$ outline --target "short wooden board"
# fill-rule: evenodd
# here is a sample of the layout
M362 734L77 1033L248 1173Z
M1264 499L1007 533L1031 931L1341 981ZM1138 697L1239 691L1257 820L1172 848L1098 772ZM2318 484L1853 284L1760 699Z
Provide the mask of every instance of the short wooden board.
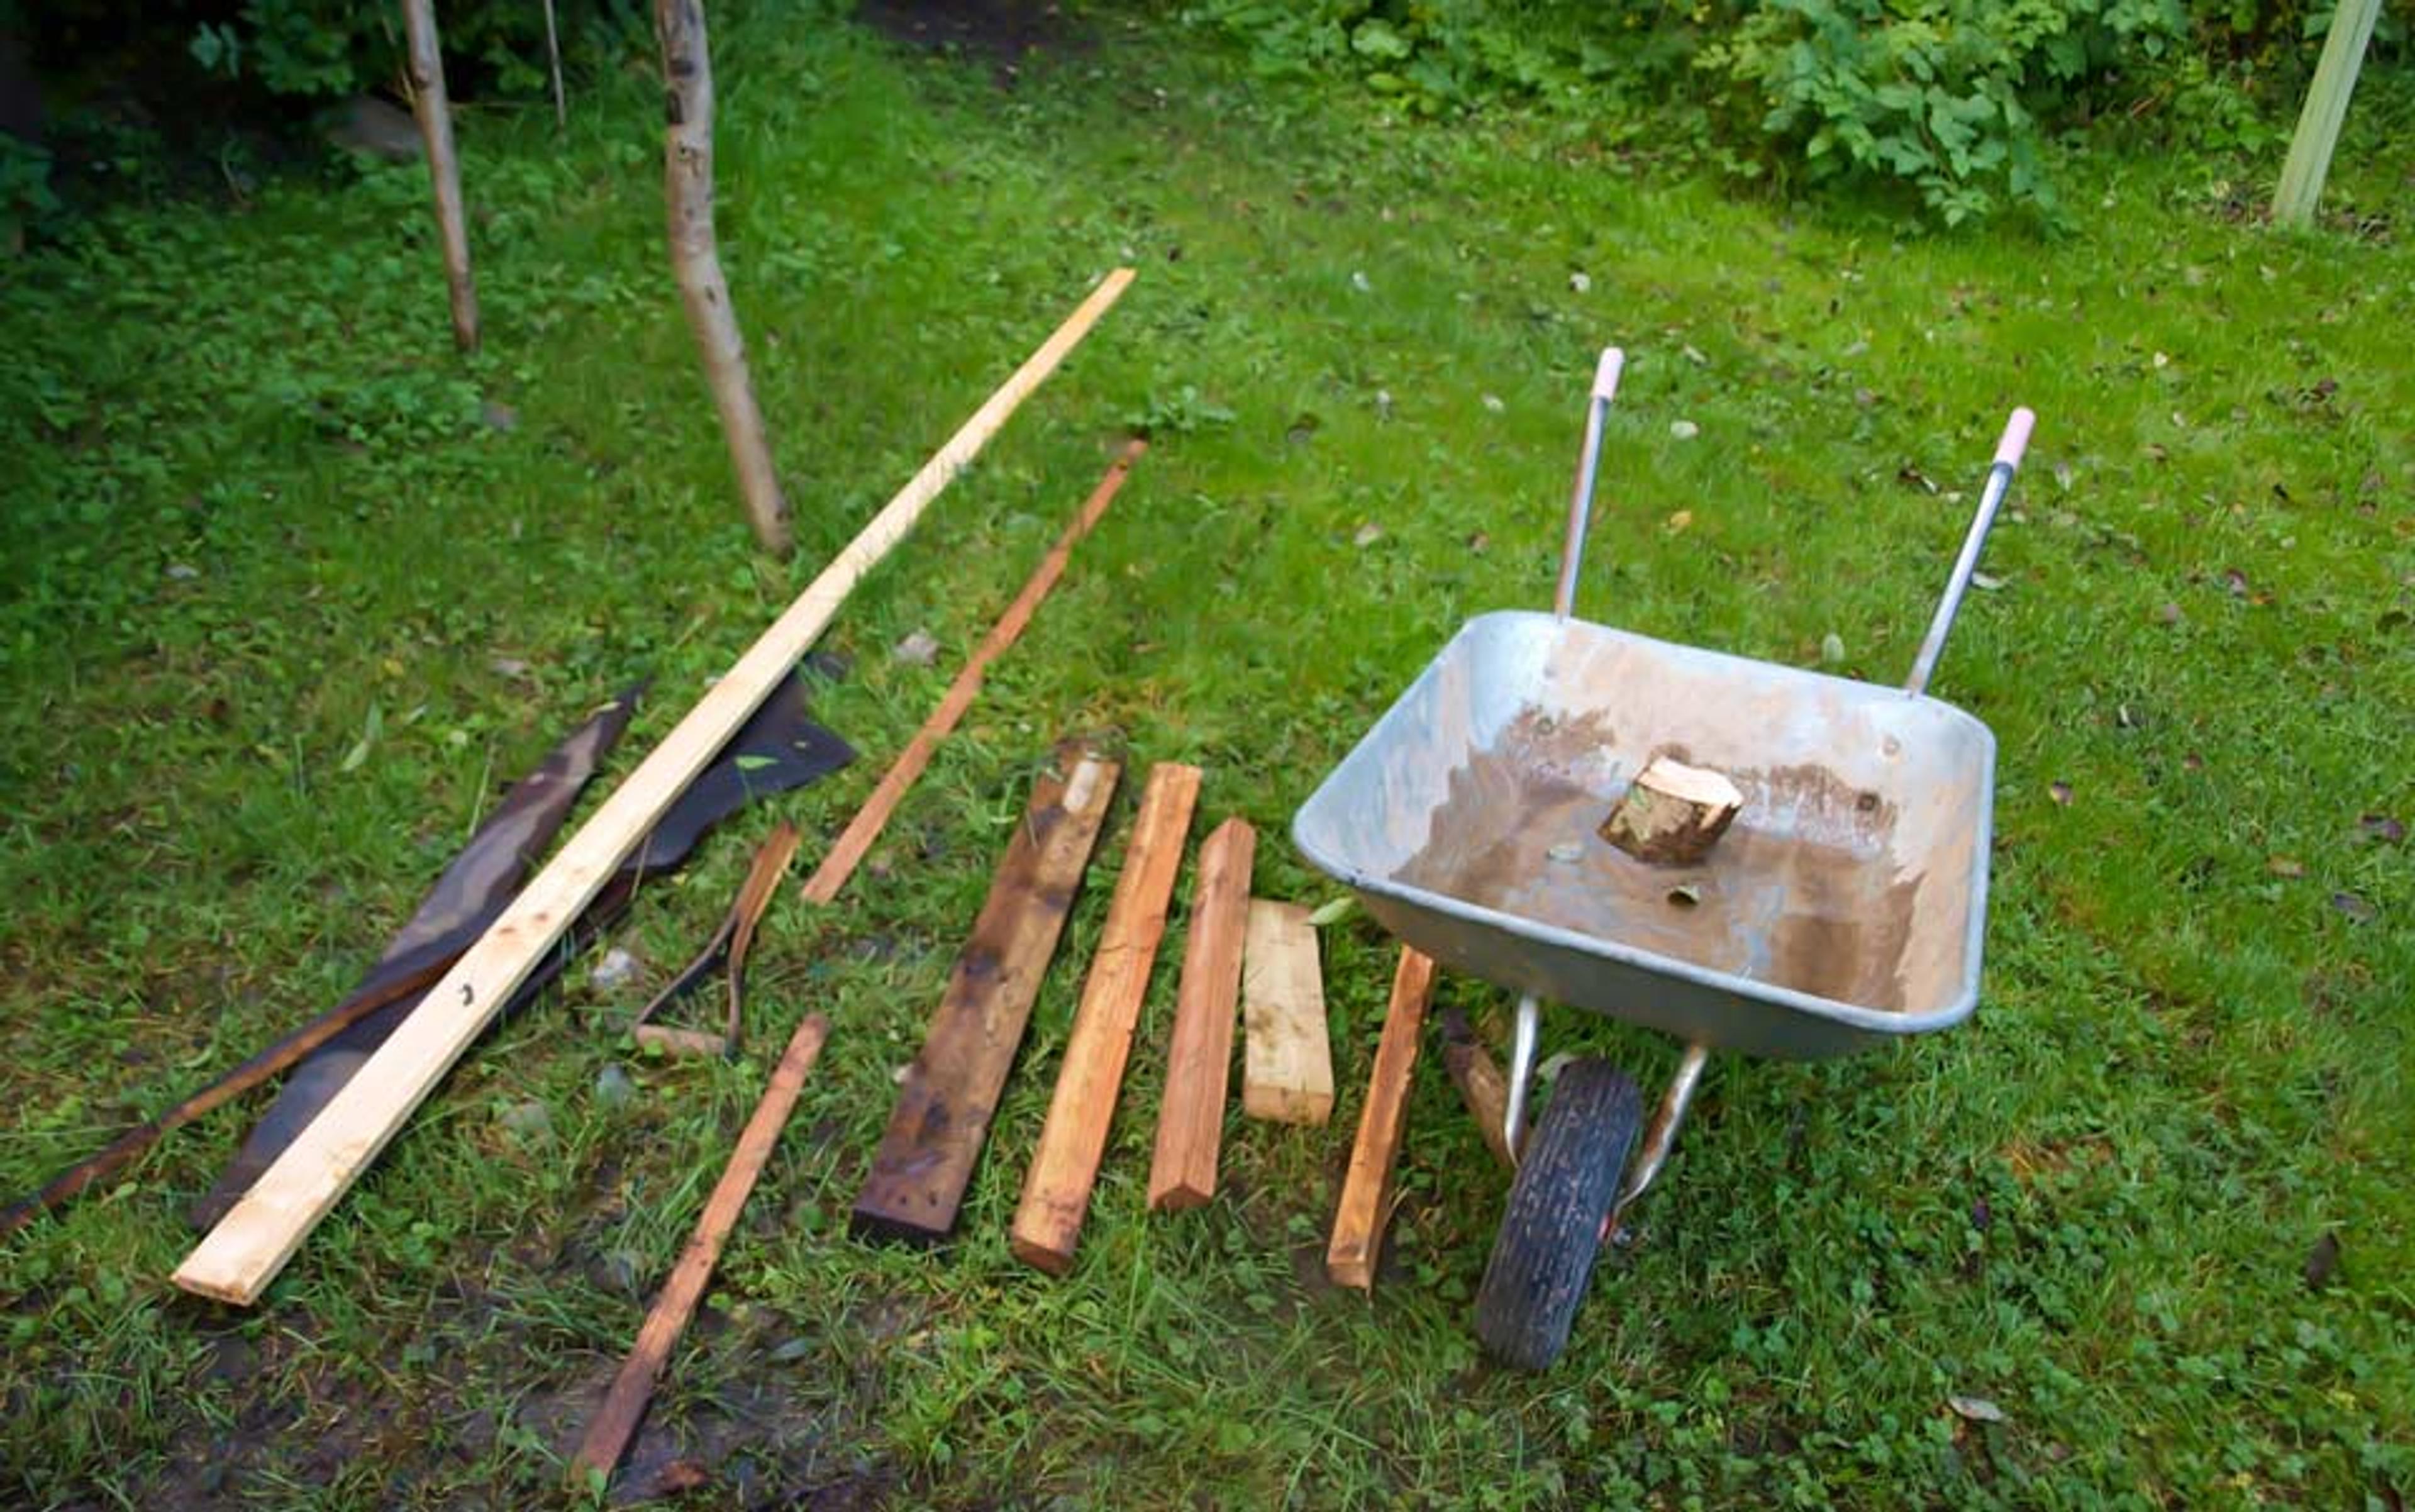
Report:
M1374 1281L1383 1231L1388 1218L1392 1175L1405 1122L1406 1104L1434 973L1433 962L1415 951L1403 948L1397 968L1388 1008L1328 1251L1328 1275L1338 1284L1370 1291Z
M1250 1115L1266 1120L1319 1126L1328 1121L1334 1102L1332 1067L1316 933L1304 906L1258 898L1250 902L1241 983L1244 1046L1243 1107Z
M1211 1199L1216 1188L1255 840L1254 831L1244 821L1234 817L1218 828L1202 846L1190 921L1149 1184L1149 1206L1160 1211L1196 1207Z

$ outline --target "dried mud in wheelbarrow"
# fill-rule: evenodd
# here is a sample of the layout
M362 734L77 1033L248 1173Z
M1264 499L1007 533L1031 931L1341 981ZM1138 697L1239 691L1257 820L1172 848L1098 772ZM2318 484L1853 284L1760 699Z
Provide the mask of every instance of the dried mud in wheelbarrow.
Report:
M1599 714L1558 721L1532 709L1511 723L1498 743L1454 770L1424 846L1394 875L1397 880L1502 912L1810 995L1890 1010L1902 1010L1918 876L1908 875L1889 845L1897 806L1818 766L1726 772L1747 795L1748 810L1810 815L1812 822L1788 832L1740 823L1696 866L1651 865L1636 861L1596 833L1611 804L1572 774L1615 739ZM1691 759L1684 748L1654 748L1649 754Z

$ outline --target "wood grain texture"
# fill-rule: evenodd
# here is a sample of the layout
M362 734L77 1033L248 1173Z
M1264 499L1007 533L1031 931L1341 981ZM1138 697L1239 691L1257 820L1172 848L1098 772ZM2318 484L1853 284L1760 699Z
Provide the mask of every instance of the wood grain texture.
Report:
M669 1355L692 1317L721 1252L801 1094L804 1079L826 1040L830 1023L818 1013L802 1020L775 1068L766 1091L742 1132L733 1154L707 1201L691 1239L646 1318L634 1347L608 1391L571 1464L574 1489L580 1489L592 1475L610 1475L642 1418Z
M1039 780L969 938L957 960L922 1050L910 1067L852 1214L858 1233L931 1244L951 1233L997 1104L1111 800L1119 770L1113 761L1067 755Z
M1273 1121L1320 1126L1328 1120L1334 1101L1332 1067L1317 937L1306 906L1255 898L1249 905L1241 987L1244 1042L1243 1105L1249 1115Z
M1196 767L1161 762L1150 771L1111 907L1089 969L1048 1114L1012 1227L1010 1248L1018 1258L1050 1274L1062 1275L1070 1268L1103 1155L1132 1039L1164 928L1203 774Z
M1338 1284L1370 1291L1373 1285L1384 1226L1388 1218L1392 1175L1405 1121L1406 1104L1434 973L1432 960L1404 947L1397 968L1389 1004L1336 1216L1328 1253L1328 1275Z
M1256 833L1247 822L1234 817L1219 827L1201 846L1198 881L1193 896L1149 1184L1148 1202L1153 1210L1178 1210L1205 1205L1215 1192Z
M1072 549L1097 525L1148 443L1136 438L1126 446L1012 603L952 683L928 719L910 740L800 891L806 902L832 903L876 842L911 786L926 769L941 741L955 727L980 693L986 668L1014 643L1067 568Z
M1121 268L1108 277L816 578L562 848L338 1096L188 1256L173 1277L188 1292L249 1306L571 925L624 858L812 645L860 580L902 540L932 502L1120 296L1133 274Z

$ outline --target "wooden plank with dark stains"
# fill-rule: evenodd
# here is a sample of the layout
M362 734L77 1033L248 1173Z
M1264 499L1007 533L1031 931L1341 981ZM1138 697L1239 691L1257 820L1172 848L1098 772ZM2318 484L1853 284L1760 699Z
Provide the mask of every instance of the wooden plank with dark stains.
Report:
M1000 1095L1120 774L1117 762L1070 752L1039 779L973 930L957 960L922 1050L910 1067L852 1214L859 1234L934 1244L951 1233Z

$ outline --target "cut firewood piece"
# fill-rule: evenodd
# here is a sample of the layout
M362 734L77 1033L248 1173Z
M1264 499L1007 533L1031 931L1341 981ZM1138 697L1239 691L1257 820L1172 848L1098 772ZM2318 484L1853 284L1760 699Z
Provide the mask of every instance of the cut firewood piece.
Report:
M1404 1127L1408 1095L1434 973L1433 962L1416 951L1403 948L1396 971L1391 996L1334 1223L1328 1254L1328 1274L1336 1284L1372 1291L1384 1228L1389 1215L1392 1175Z
M922 1048L912 1064L853 1211L854 1226L862 1234L934 1244L949 1235L1111 799L1120 768L1113 761L1067 752L1038 782L969 938L960 953Z
M699 1301L722 1250L802 1091L803 1081L825 1042L830 1024L822 1014L811 1014L800 1024L705 1206L692 1238L644 1322L633 1351L619 1372L572 1463L575 1490L591 1477L608 1478L642 1418L662 1371Z
M1303 906L1260 899L1250 902L1242 976L1244 1042L1243 1107L1249 1115L1267 1120L1321 1126L1329 1118L1335 1097L1316 933Z
M1642 770L1598 831L1604 840L1640 860L1651 863L1685 864L1699 861L1721 837L1743 805L1743 794L1727 776L1711 769L1691 766L1665 756L1653 758Z
M1012 1228L1011 1249L1019 1259L1055 1276L1069 1270L1107 1141L1132 1040L1162 937L1202 777L1199 768L1163 762L1151 769L1102 936L1096 948L1048 1114Z
M253 1304L303 1242L566 933L632 852L811 647L860 581L898 545L934 500L1120 296L1134 276L1121 269L1111 275L846 546L555 855L368 1062L179 1266L172 1280L186 1291L247 1307Z
M1506 1126L1507 1083L1504 1073L1483 1045L1463 1012L1455 1006L1447 1006L1438 1016L1445 1067L1493 1157L1506 1168L1515 1170L1516 1161L1508 1145Z
M1151 1209L1177 1210L1203 1205L1215 1194L1256 833L1247 822L1234 817L1222 824L1202 846L1191 914L1148 1190Z

